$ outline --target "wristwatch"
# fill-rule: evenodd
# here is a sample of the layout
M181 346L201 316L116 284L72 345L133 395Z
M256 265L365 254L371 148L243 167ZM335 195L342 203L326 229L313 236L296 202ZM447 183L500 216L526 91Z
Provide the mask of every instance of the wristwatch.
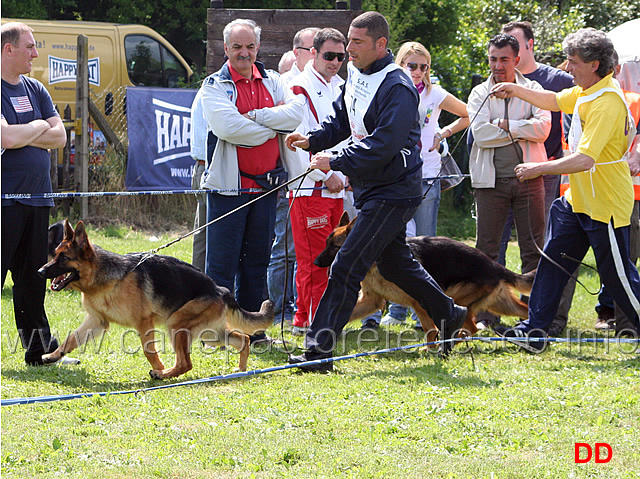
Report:
M251 110L247 112L247 114L250 120L255 121L256 117L256 112L255 110Z

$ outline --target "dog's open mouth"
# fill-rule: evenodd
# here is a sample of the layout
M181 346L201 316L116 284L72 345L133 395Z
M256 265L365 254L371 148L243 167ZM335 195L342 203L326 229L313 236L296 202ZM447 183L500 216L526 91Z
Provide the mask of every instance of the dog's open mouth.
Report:
M51 285L51 289L55 291L59 291L65 288L71 282L79 279L79 275L77 271L73 270L57 277L53 279Z

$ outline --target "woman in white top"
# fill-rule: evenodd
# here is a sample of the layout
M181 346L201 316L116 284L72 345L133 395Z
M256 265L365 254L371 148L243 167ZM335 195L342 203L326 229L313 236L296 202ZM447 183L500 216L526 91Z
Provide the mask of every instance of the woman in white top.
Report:
M419 42L406 42L400 48L396 56L396 63L403 67L420 93L419 109L421 129L421 156L423 163L423 194L427 193L414 216L415 231L411 231L411 221L408 225L408 234L436 236L437 218L440 200L440 180L425 180L437 177L441 168L440 142L469 126L469 119L466 104L453 96L438 85L431 84L430 77L431 56L427 49ZM401 324L405 320L407 311L406 307L391 303L387 314L380 323L384 325ZM443 128L439 128L438 120L441 110L445 110L459 117L455 121Z

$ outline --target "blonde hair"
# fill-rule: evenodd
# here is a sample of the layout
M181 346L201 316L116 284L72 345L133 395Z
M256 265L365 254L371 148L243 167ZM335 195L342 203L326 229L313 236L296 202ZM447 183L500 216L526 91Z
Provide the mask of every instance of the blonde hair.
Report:
M415 54L425 57L429 66L431 65L431 55L425 46L418 42L405 42L400 47L395 58L395 62L399 65L404 66L407 58L412 55ZM431 89L431 82L428 76L424 82L428 93ZM429 69L424 73L429 74Z

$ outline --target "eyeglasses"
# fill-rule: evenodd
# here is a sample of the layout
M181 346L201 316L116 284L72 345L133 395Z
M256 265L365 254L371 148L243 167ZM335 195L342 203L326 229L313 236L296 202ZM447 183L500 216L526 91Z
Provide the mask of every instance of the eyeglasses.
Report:
M311 50L311 48L303 47L299 46L301 47L297 47L295 48L305 50L310 52Z
M339 62L342 62L345 58L345 54L344 52L340 53L336 52L323 52L322 55L323 59L327 61L332 61L337 58Z
M427 64L420 64L412 62L406 64L407 68L411 71L415 71L419 67L422 72L426 71L429 67L429 65Z

